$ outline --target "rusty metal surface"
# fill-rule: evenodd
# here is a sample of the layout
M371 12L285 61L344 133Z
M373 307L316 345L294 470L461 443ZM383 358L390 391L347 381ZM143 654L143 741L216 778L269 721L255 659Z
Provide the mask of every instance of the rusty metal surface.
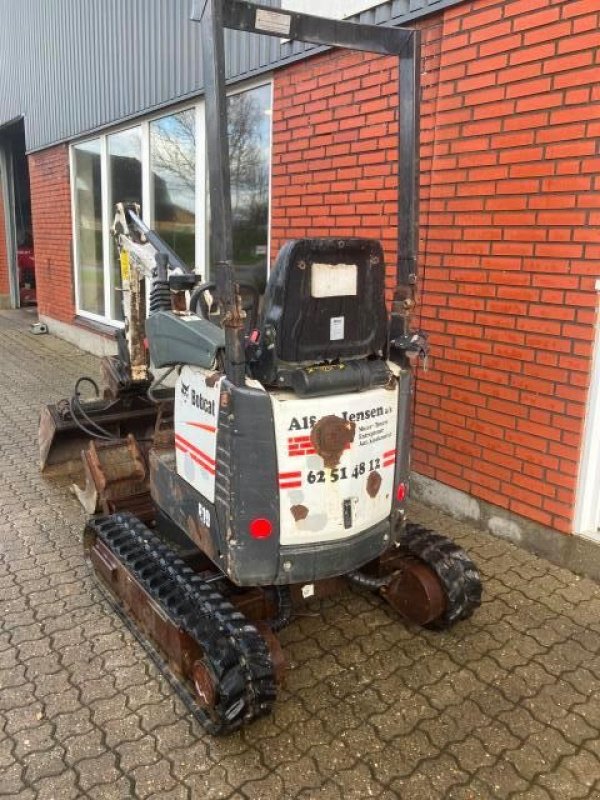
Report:
M302 504L299 504L291 506L290 511L296 522L301 521L307 518L309 511L308 507Z
M201 650L193 638L176 626L172 622L162 609L102 542L95 540L89 551L90 560L104 583L128 614L135 619L139 627L168 657L170 667L184 679L194 682L194 664L202 658Z
M426 625L441 617L446 609L446 597L442 586L435 572L417 559L405 558L397 561L397 572L392 578L389 584L380 590L383 597L400 615L404 619L421 626Z
M145 345L146 295L146 281L137 268L131 267L129 278L129 306L128 323L126 334L130 356L130 368L132 381L145 381L148 377L148 363L149 357Z
M310 438L315 451L323 458L325 468L332 469L336 467L346 447L354 441L356 426L354 422L343 419L334 415L327 415L319 420L312 429Z
M65 412L65 407L62 403L44 405L41 409L38 433L41 472L48 477L69 477L74 480L83 480L83 466L81 460L81 453L88 445L90 438L73 420L70 414ZM140 440L150 439L153 433L158 408L144 396L113 400L108 408L105 400L84 404L85 411L93 420L118 438L124 438L128 433L132 433Z
M174 435L174 404L172 400L167 400L159 403L157 407L157 412L156 421L152 445L153 449L174 451L175 442Z
M259 621L255 623L257 629L267 643L273 666L277 683L279 685L285 684L285 679L289 665L287 660L280 640L267 623Z
M75 483L72 488L88 514L92 514L101 511L108 514L123 510L132 511L144 521L150 521L154 515L154 510L150 495L148 472L142 450L134 436L130 433L125 439L113 442L100 442L91 440L82 455L85 479L85 484L82 489Z
M192 678L195 689L198 702L202 707L209 711L215 708L217 696L217 692L214 678L207 664L201 659L194 663L192 670Z
M376 497L378 493L381 486L382 481L382 477L378 471L374 470L369 475L367 481L367 492L371 498Z

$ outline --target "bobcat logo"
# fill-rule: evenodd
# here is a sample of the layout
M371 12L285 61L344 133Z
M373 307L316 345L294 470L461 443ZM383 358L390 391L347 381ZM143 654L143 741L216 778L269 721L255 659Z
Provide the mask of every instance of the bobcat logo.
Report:
M185 402L188 402L189 398L190 387L188 383L187 385L181 382L181 393L182 397Z

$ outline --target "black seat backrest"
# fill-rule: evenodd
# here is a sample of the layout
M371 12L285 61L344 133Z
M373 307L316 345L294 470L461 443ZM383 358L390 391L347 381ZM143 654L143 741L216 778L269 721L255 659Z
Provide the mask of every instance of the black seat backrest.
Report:
M386 348L387 324L385 301L385 266L381 245L375 240L356 238L321 238L290 241L282 247L268 281L259 328L259 361L269 360L272 369L282 362L286 365L305 365L340 359L361 358L380 354ZM262 349L270 341L272 345L270 356ZM265 370L257 370L267 377Z

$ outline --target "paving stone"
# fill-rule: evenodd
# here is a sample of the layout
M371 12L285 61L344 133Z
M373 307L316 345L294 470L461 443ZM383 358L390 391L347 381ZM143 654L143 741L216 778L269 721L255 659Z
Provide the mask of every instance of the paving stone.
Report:
M202 773L195 773L187 776L182 782L190 791L190 797L194 798L198 797L207 800L224 800L230 797L234 790L232 786L227 783L225 771L219 766L213 766L210 770Z
M0 595L0 796L40 800L154 798L168 800L363 800L564 800L600 797L600 660L600 587L431 509L410 503L411 517L457 539L478 559L485 578L485 600L476 618L441 635L402 625L395 613L367 592L346 591L321 603L312 602L280 637L292 667L273 714L245 731L223 739L210 739L186 715L185 709L98 592L82 555L81 531L85 516L64 482L48 482L35 471L38 404L67 395L80 373L98 376L98 361L57 338L29 336L23 315L0 311L0 406Z
M63 773L65 767L64 752L64 748L56 746L50 750L32 753L24 757L22 761L25 768L24 775L25 781L30 784L34 783L43 778L53 776L57 776Z
M135 769L131 773L135 783L135 791L137 795L144 798L150 795L154 795L158 792L168 791L172 789L176 786L176 779L171 775L169 762L164 759L154 764L145 766L141 766Z
M98 757L82 760L77 763L76 767L79 777L79 784L84 791L86 791L98 785L110 785L120 777L115 754L111 753L106 753Z
M74 772L65 770L59 775L40 780L34 785L37 793L37 800L77 800L81 796L81 792L77 785L76 780L77 776Z

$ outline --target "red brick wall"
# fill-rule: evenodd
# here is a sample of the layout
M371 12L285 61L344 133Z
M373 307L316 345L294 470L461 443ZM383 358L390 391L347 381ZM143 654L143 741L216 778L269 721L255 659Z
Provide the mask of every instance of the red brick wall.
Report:
M6 245L5 222L3 198L2 192L1 175L0 177L0 296L8 297L10 293L7 250Z
M424 24L421 172L421 298L416 322L431 333L432 369L418 376L413 466L418 472L558 530L570 532L596 313L595 277L600 273L599 83L600 0L513 0L476 0L451 8ZM394 259L395 168L395 69L392 61L332 51L276 73L274 84L273 199L273 252L287 237L358 233L382 238L390 266Z
M71 251L72 234L68 145L60 145L28 156L29 165L36 266L36 289L39 313L68 323L72 322L75 313Z

